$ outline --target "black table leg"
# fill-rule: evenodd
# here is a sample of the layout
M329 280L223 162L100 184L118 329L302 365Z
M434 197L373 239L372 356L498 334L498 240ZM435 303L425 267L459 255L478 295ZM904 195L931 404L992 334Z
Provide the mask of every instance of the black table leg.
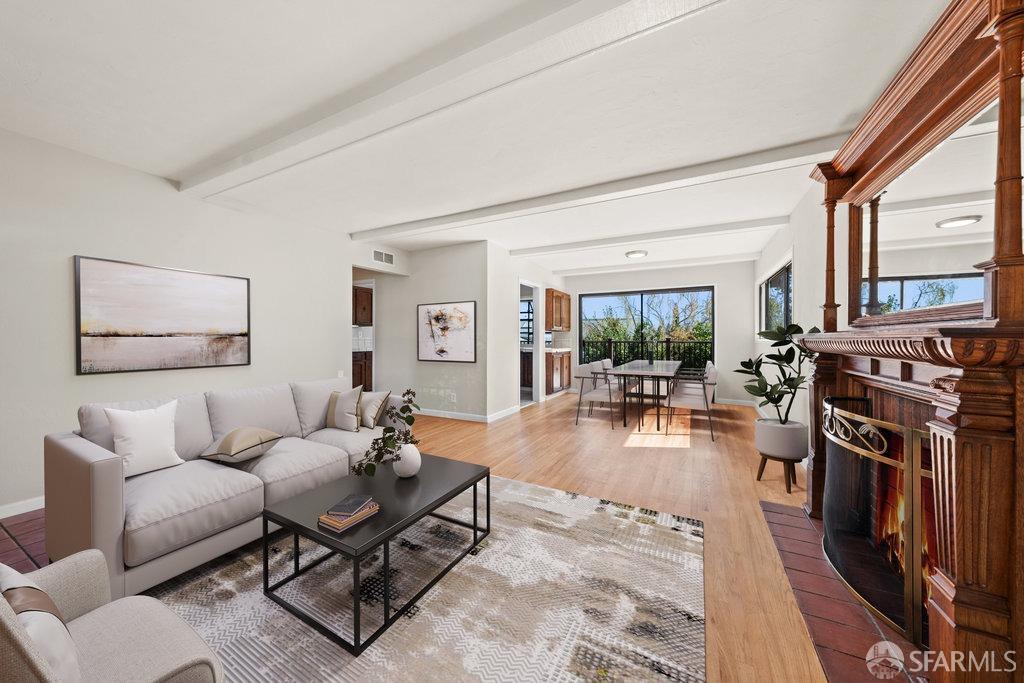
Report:
M490 515L491 511L490 504L491 497L490 486L491 482L490 475L488 472L486 479L486 524L487 522L486 530L489 534L491 528Z
M474 482L473 487L473 546L475 547L477 543L478 533L478 482Z
M293 551L294 559L293 557L294 572L297 573L299 572L299 558L300 554L299 547L299 535L295 532L293 542Z
M353 558L353 621L354 625L353 632L353 643L354 647L357 652L361 651L360 644L360 563L359 558Z
M661 408L660 399L660 377L655 377L654 398L656 406L656 430L660 432L660 406Z
M269 588L269 560L268 537L268 520L264 517L262 521L262 547L263 555L262 559L263 563L263 587L265 593Z
M384 543L383 569L384 573L384 623L386 624L390 616L390 570L389 543L387 539Z

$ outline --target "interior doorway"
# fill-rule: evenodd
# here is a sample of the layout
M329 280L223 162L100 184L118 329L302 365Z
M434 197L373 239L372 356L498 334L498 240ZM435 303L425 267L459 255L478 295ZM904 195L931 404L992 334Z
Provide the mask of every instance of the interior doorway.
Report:
M544 352L543 334L538 334L538 329L540 304L538 296L539 288L525 282L520 282L519 309L520 376L520 407L524 407L538 401L540 397L539 387L544 383L537 378L537 360Z

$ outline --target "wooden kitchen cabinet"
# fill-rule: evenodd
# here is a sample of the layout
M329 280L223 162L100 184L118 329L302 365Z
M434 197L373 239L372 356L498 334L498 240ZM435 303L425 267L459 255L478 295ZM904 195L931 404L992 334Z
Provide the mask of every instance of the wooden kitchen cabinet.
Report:
M364 287L354 286L352 297L352 324L359 326L373 326L373 289Z
M520 375L520 387L533 387L533 360L532 362L533 351L521 350Z
M545 291L545 331L569 331L571 327L571 296L564 292L548 287Z
M552 394L562 390L571 386L572 381L571 366L571 354L568 352L555 352L553 353L545 353L545 386L546 394Z
M373 365L372 352L353 352L352 371L352 387L362 386L365 391L372 391L373 371Z

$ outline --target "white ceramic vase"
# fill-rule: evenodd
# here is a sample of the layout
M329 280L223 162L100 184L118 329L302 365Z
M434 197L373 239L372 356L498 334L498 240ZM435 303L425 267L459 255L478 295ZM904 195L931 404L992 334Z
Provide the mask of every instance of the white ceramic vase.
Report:
M800 422L792 421L782 424L776 419L762 419L755 421L755 449L761 453L780 458L796 460L801 460L807 456L808 442L808 431L807 426Z
M406 478L415 476L420 469L422 460L419 450L412 444L403 444L400 449L400 460L392 462L393 470L398 477Z

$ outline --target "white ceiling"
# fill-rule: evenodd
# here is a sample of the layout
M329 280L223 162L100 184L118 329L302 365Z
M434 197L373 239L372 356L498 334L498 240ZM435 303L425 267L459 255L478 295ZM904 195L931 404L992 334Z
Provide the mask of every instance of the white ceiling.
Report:
M809 187L810 164L828 158L944 8L945 0L862 0L434 0L362 2L336 0L144 3L106 1L34 3L0 0L0 127L179 181L183 190L213 201L272 213L411 250L485 238L517 251L583 243L528 257L557 270L618 266L636 235L669 230L668 239L644 237L652 265L681 259L735 257L759 250Z

